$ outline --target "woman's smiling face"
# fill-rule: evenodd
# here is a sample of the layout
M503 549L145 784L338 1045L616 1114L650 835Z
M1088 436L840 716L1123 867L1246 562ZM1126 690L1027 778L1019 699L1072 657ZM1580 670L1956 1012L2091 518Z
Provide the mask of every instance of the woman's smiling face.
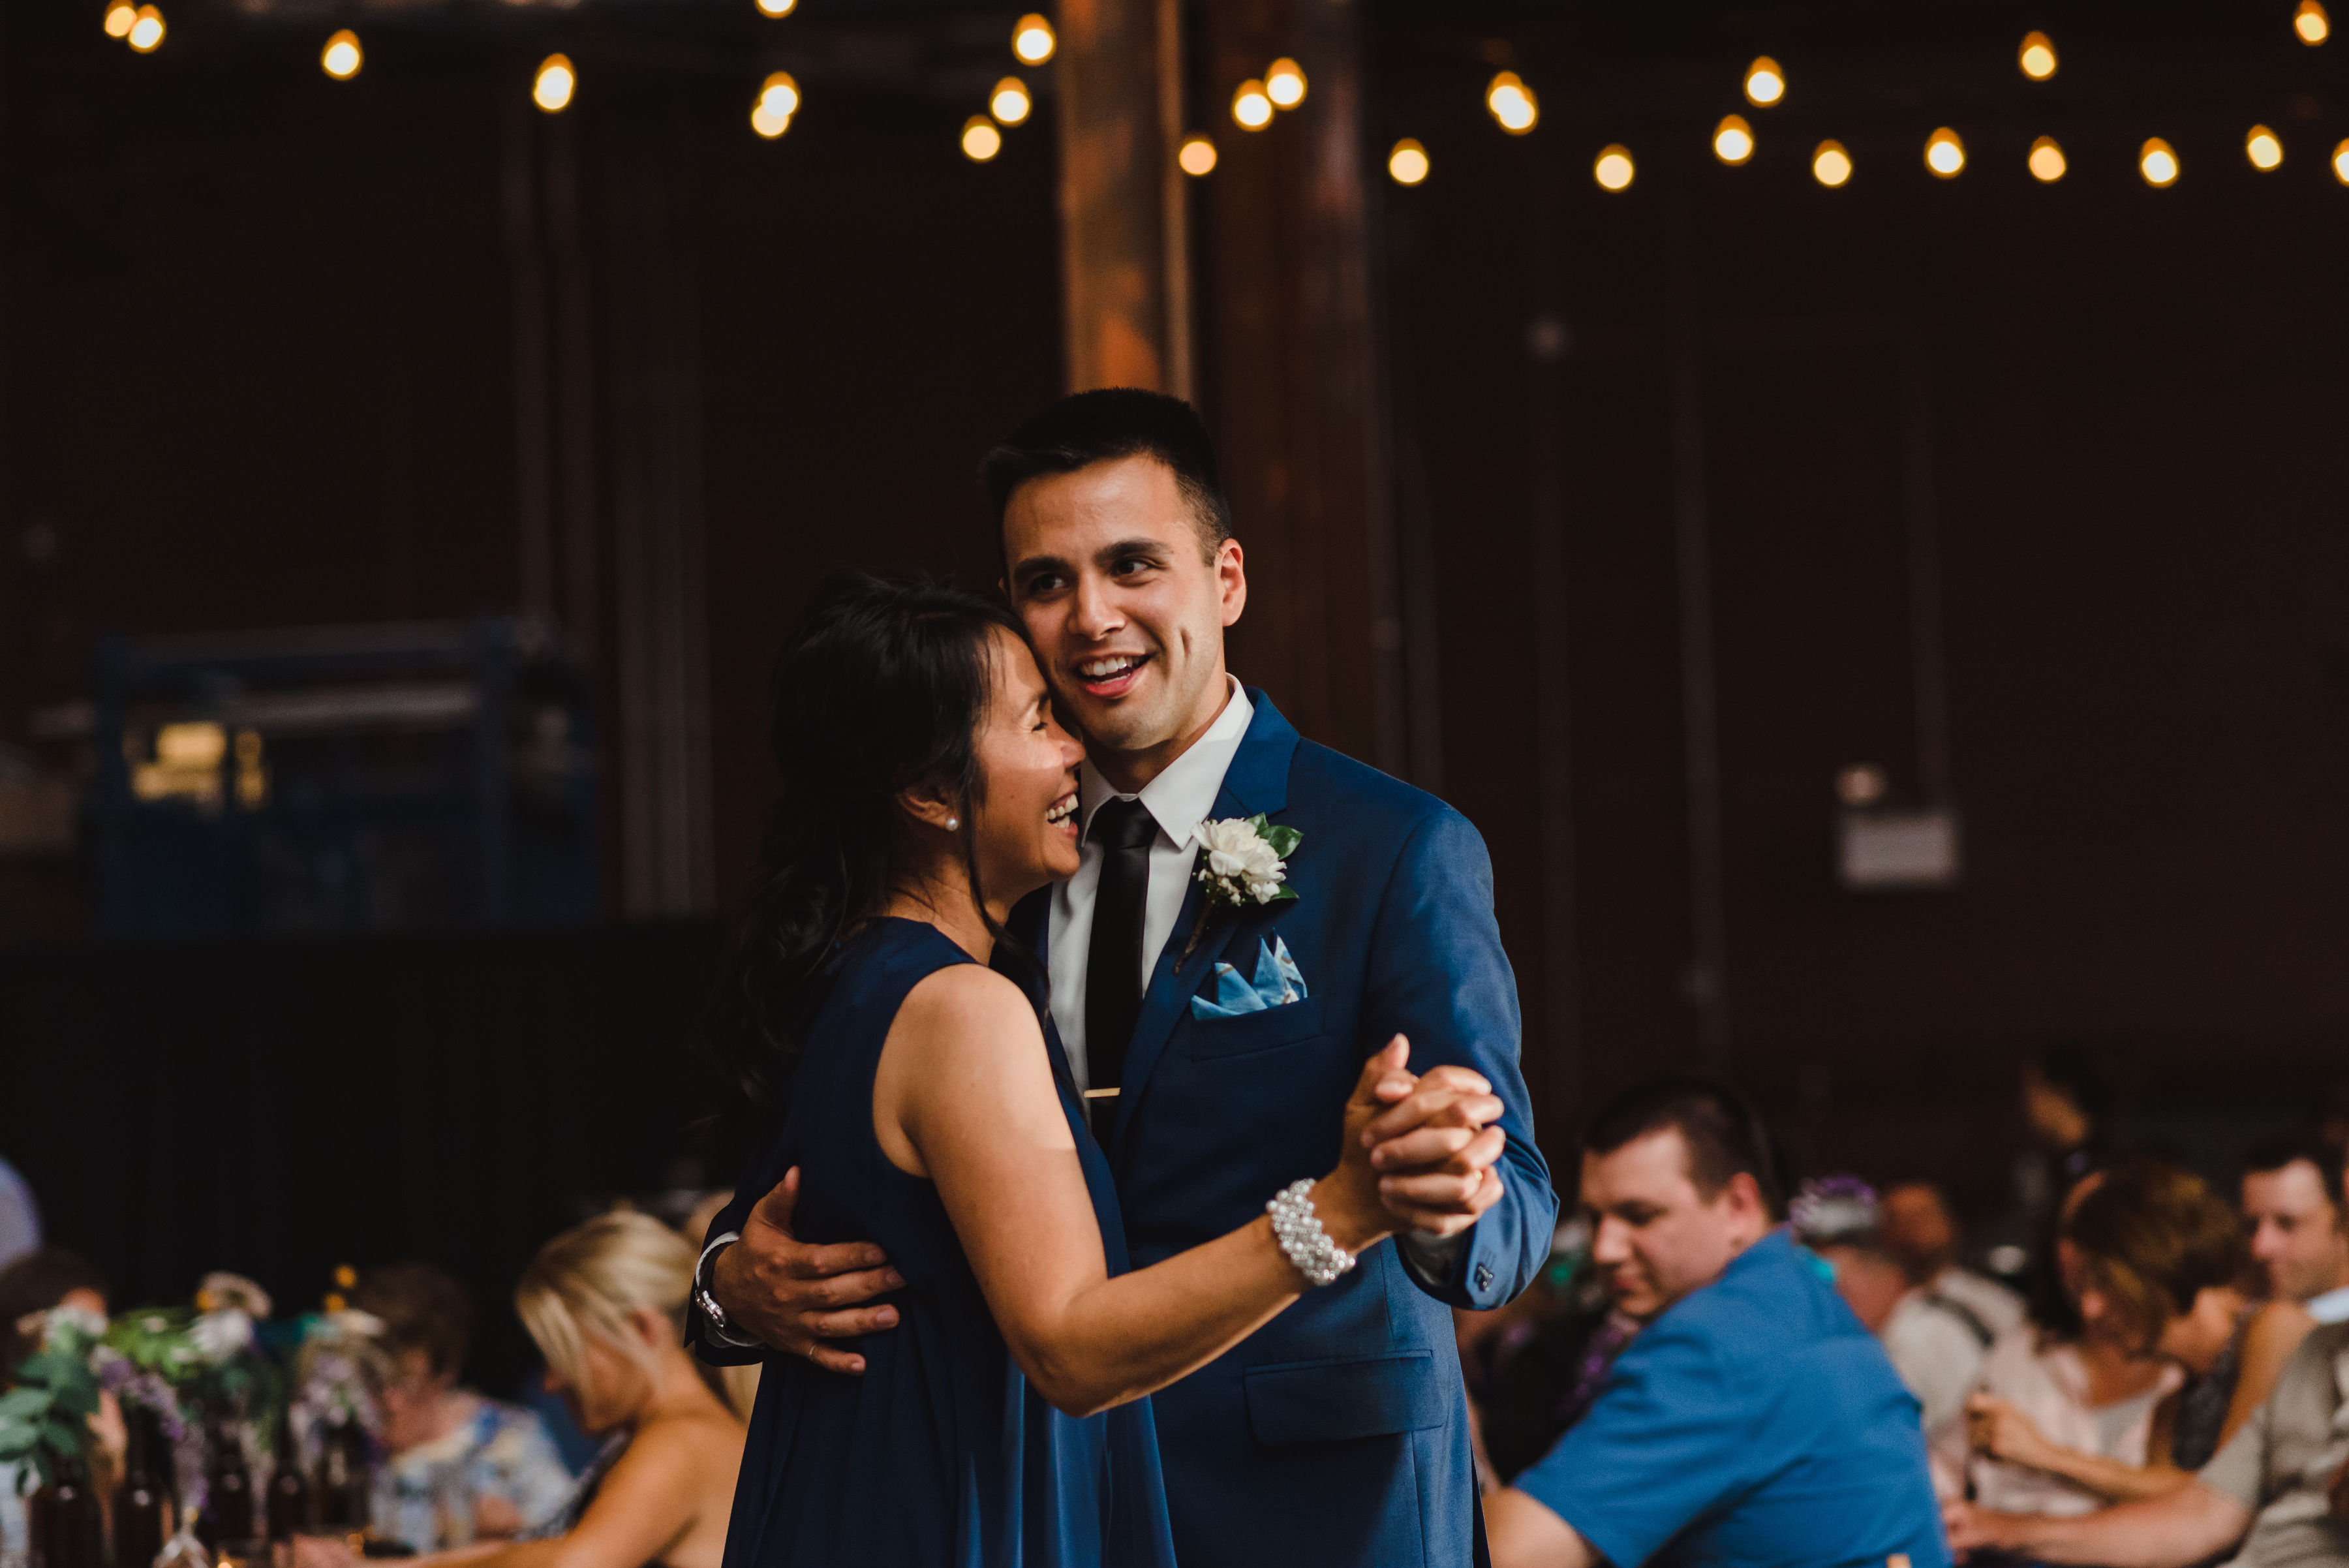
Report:
M1053 715L1048 689L1026 644L1006 629L992 632L993 701L977 748L984 798L973 804L975 838L983 888L989 898L1013 902L1038 888L1073 875L1080 862L1077 770L1084 751Z

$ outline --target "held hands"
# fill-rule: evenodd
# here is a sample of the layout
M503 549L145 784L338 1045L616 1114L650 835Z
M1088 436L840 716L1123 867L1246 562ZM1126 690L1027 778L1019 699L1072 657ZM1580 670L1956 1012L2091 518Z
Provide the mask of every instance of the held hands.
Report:
M1350 1114L1348 1127L1380 1175L1380 1196L1395 1226L1446 1237L1467 1231L1502 1195L1502 1178L1492 1169L1506 1147L1506 1134L1495 1123L1504 1109L1487 1080L1464 1067L1442 1064L1417 1077L1402 1071L1383 1075L1373 1092L1387 1108L1357 1132ZM1408 1041L1399 1033L1388 1049L1408 1053Z
M1364 1134L1390 1100L1401 1098L1417 1080L1404 1069L1409 1044L1399 1035L1387 1048L1366 1061L1345 1108L1339 1167L1317 1184L1311 1195L1313 1208L1330 1239L1348 1251L1360 1252L1396 1229L1396 1222L1380 1196L1380 1175L1373 1166L1371 1147Z
M863 1356L825 1342L895 1327L899 1318L895 1306L862 1304L905 1283L879 1248L864 1242L817 1247L798 1242L791 1226L801 1179L796 1166L749 1212L740 1241L719 1251L712 1265L709 1287L738 1332L751 1334L775 1350L803 1355L828 1370L860 1376L866 1367Z

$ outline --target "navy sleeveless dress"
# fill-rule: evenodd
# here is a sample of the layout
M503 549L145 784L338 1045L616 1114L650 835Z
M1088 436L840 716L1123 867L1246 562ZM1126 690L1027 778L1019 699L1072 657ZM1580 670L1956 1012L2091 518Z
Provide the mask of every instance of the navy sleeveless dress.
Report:
M1174 1561L1153 1417L1146 1398L1080 1420L1055 1411L1030 1386L1008 1353L934 1185L892 1165L873 1133L873 1084L885 1036L906 995L924 978L951 964L976 961L929 924L884 918L852 938L833 961L829 990L806 1029L771 1169L797 1162L802 1172L793 1229L805 1242L873 1241L907 1282L885 1298L900 1314L899 1326L853 1342L867 1366L862 1377L824 1371L802 1356L767 1357L730 1522L724 1568L1171 1568ZM1121 1218L1105 1160L1087 1133L1066 1075L1055 1069L1064 1111L1075 1137L1112 1274L1127 1268Z

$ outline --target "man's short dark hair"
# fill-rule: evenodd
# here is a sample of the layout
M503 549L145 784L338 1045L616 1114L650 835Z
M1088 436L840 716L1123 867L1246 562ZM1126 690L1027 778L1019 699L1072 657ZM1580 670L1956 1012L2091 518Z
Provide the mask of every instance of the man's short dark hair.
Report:
M1712 1200L1739 1173L1753 1178L1767 1212L1774 1220L1783 1213L1784 1194L1766 1128L1749 1101L1729 1084L1694 1075L1664 1074L1640 1082L1606 1102L1590 1119L1581 1142L1584 1150L1604 1157L1643 1137L1669 1129L1679 1131L1686 1147L1691 1179L1702 1197Z
M1099 389L1065 397L1025 421L982 459L981 479L999 529L1010 495L1024 481L1043 475L1071 472L1092 464L1140 455L1151 457L1170 469L1193 514L1209 560L1222 542L1234 537L1228 504L1222 486L1211 440L1196 411L1185 400L1139 389Z
M2244 1158L2243 1168L2245 1175L2281 1172L2295 1162L2305 1161L2314 1168L2327 1200L2334 1206L2337 1220L2349 1220L2349 1205L2344 1205L2342 1152L2331 1147L2313 1135L2300 1134L2270 1138L2252 1147Z

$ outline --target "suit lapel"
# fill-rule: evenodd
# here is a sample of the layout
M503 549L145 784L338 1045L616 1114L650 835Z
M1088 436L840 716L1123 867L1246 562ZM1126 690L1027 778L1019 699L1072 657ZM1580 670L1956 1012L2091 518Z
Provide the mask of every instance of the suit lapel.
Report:
M1154 969L1123 1066L1122 1091L1111 1143L1122 1141L1147 1083L1201 978L1212 971L1242 920L1237 911L1213 910L1198 947L1175 973L1206 899L1206 888L1193 877L1179 918ZM1248 691L1254 711L1247 732L1227 770L1213 810L1214 818L1277 814L1286 808L1289 767L1299 736L1260 691Z

